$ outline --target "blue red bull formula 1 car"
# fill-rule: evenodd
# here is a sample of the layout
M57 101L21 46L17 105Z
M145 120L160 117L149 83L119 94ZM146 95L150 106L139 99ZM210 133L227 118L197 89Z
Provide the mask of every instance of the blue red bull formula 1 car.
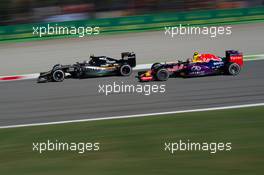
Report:
M183 62L179 61L176 63L164 63L166 64L157 63L153 64L150 71L139 72L137 77L141 82L154 81L166 81L170 77L195 77L213 75L222 75L220 74L232 75L234 76L239 74L243 65L243 54L237 51L233 50L226 50L226 56L221 58L211 54L206 55L207 59L202 62L193 62L189 61Z

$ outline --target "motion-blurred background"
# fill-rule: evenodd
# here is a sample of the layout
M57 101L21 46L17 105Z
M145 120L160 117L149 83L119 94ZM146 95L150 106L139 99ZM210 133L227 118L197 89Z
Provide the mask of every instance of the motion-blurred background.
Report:
M99 18L120 17L125 16L138 15L161 12L179 12L197 10L225 9L236 8L242 8L264 6L264 0L66 0L62 1L58 0L0 0L0 25L7 25L28 23L41 22L57 22Z
M57 63L68 64L86 59L89 54L104 55L119 58L120 52L127 51L134 51L138 58L137 63L142 64L160 61L173 61L176 59L182 59L189 58L193 51L208 52L221 55L228 49L235 49L243 51L245 55L263 54L263 45L264 0L96 0L10 0L0 0L0 61L5 64L0 64L0 75L12 75L30 73L35 73L41 71L46 71L47 68ZM164 35L164 27L172 26L179 26L180 24L185 25L203 26L226 25L232 26L232 35L220 35L215 38L205 35L184 35L183 37L177 36L173 38L169 35ZM49 24L51 26L59 26L67 29L71 27L79 28L84 27L100 27L100 35L86 35L82 37L78 34L60 33L48 34L40 36L34 33L33 28L47 28L48 32L53 30L48 28Z

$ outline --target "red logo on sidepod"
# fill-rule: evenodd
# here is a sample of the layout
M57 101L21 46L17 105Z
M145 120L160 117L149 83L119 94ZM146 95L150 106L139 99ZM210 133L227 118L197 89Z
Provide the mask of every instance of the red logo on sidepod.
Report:
M222 59L212 54L201 54L200 59L204 62L208 62L212 60L215 61L222 61Z

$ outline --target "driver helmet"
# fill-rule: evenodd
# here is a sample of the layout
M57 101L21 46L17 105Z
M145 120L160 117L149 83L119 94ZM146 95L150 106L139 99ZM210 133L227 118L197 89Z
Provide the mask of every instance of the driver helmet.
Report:
M200 54L198 52L194 52L194 55L192 56L196 56Z
M193 57L193 61L197 61L200 56L200 54L198 52L194 52Z

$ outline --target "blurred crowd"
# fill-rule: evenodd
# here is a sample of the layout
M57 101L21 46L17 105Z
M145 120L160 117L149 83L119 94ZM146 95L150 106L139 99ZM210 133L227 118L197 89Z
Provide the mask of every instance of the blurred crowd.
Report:
M38 22L54 22L78 20L87 19L116 17L163 12L178 12L196 10L221 9L251 7L264 6L264 0L63 0L65 1L57 0L0 0L0 25L7 25Z

